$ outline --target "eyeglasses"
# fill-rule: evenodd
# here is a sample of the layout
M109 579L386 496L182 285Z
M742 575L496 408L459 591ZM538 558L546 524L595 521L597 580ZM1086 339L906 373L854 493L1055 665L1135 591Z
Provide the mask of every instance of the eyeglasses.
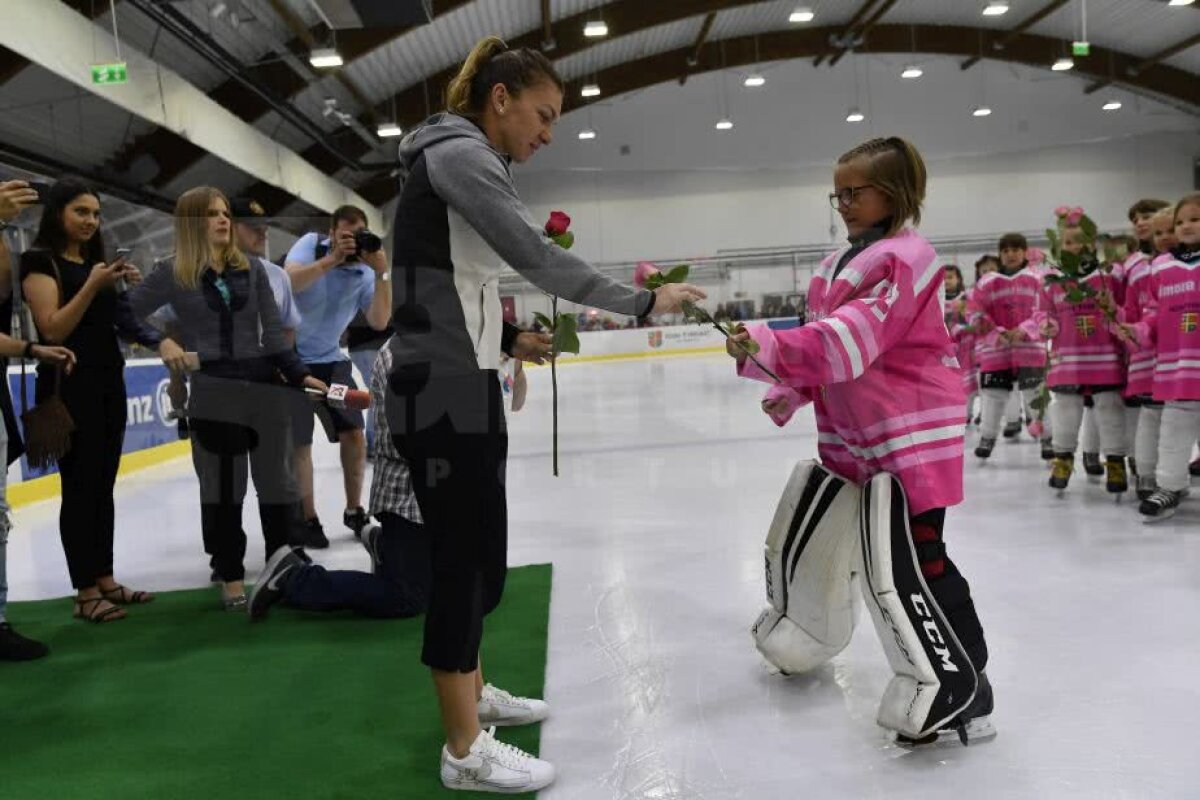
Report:
M842 208L846 208L852 205L856 202L858 194L862 191L872 187L869 185L863 185L854 187L846 187L838 191L829 194L829 199L831 207L835 210Z

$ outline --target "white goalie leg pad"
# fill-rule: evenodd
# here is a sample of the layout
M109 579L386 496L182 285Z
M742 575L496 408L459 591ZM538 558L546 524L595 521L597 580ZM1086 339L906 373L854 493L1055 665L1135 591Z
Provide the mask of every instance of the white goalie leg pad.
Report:
M815 669L848 646L855 627L857 594L854 587L854 573L859 562L857 533L861 491L854 485L810 460L796 464L778 506L765 544L765 579L769 608L752 627L757 645L764 658L783 672L793 674Z
M882 472L862 489L861 541L863 560L861 579L864 597L894 675L883 695L877 719L880 726L917 738L923 737L949 722L972 701L979 680L967 655L926 585L911 538L907 504L903 489L894 476Z

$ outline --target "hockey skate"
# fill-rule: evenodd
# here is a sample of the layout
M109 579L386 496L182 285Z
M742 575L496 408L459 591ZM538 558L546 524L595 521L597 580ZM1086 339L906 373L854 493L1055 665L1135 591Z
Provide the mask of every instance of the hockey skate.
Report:
M988 718L994 707L993 692L985 672L978 675L978 685L975 696L970 705L953 720L933 733L920 739L915 739L902 734L897 734L895 741L898 746L911 750L922 750L948 747L960 744L964 746L974 743L981 743L994 739L998 733Z
M1073 454L1057 454L1053 460L1051 473L1048 484L1052 489L1058 490L1060 497L1067 487L1074 469L1074 459Z

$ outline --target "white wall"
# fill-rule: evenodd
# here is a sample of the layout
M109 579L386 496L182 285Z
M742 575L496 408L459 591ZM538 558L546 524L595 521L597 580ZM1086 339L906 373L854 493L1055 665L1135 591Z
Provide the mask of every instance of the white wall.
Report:
M540 220L553 209L563 209L573 216L577 253L593 261L665 260L717 254L722 249L829 243L841 239L840 221L831 236L834 219L827 200L831 182L831 167L764 171L597 171L549 170L517 173L518 190ZM932 160L923 231L930 236L998 234L1006 230L1041 230L1052 223L1052 209L1059 204L1082 205L1104 230L1125 228L1127 207L1140 196L1159 196L1172 201L1192 189L1193 159L1200 154L1200 134L1164 133L1096 143L1048 148L1021 153Z

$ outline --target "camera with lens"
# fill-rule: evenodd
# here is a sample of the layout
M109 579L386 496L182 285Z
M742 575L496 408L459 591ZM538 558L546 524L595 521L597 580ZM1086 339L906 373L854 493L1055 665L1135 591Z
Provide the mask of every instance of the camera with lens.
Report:
M382 238L365 228L355 232L354 236L357 253L360 255L366 253L373 253L379 251L382 247Z

